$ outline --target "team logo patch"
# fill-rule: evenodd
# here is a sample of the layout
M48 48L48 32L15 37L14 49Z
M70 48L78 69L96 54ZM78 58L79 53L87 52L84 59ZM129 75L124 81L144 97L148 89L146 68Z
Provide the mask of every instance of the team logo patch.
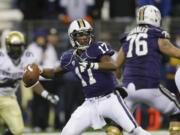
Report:
M74 67L75 65L75 61L73 59L72 64Z

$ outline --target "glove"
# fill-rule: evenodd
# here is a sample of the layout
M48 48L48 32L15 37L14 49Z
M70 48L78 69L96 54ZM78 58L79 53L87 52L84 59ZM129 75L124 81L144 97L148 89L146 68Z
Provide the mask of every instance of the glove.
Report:
M58 103L59 99L60 98L56 95L49 93L47 92L49 91L43 90L41 94L42 97L50 101L51 103L56 104Z
M89 68L97 70L99 68L99 64L97 63L93 63L83 62L79 62L80 67L83 67L85 69L89 69Z
M48 94L46 98L48 100L52 103L55 104L57 104L59 100L59 97L56 95L52 94Z

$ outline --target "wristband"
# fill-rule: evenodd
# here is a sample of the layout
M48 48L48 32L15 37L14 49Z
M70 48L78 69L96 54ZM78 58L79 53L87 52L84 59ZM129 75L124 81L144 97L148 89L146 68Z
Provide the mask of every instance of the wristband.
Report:
M99 64L97 63L93 63L93 67L95 70L99 69Z
M44 90L41 92L41 96L44 98L46 98L48 95L49 94L48 91Z
M24 84L24 80L23 82L25 87L30 88L32 88L36 86L39 82L38 80L35 84L34 84L31 86L27 87L25 83Z

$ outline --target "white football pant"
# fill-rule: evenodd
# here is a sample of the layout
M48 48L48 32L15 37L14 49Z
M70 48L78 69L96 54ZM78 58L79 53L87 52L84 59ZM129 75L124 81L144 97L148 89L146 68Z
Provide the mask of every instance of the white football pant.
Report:
M123 100L118 94L112 93L108 95L100 98L99 97L86 99L82 105L76 109L74 113L72 114L70 119L66 125L63 129L61 135L80 135L89 127L91 127L95 129L101 129L106 123L104 119L105 118L109 118L115 122L119 125L126 131L130 133L131 132L135 135L149 135L151 134L147 132L138 126L135 120L129 111L125 104Z
M175 74L175 82L179 92L180 92L180 68L178 68Z
M160 90L160 88L144 89L142 89L136 90L135 85L132 83L130 83L127 88L125 88L128 93L128 97L127 97L124 99L126 104L127 104L128 108L133 112L135 111L137 105L141 103L145 104L158 110L164 114L168 114L171 115L175 114L180 113L180 111L176 103L177 99L175 99L175 95L174 95L167 90L166 88L161 88L164 90Z

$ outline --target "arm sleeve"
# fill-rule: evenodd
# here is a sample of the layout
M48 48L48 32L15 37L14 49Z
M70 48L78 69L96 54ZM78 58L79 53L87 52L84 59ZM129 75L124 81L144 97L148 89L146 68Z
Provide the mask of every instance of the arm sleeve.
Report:
M23 66L24 68L29 64L35 63L38 64L37 60L33 53L29 51L25 51L25 54L23 58L24 63L23 61Z
M1 50L0 53L0 66L3 64L5 59L3 58L5 58L4 55L5 55Z
M170 37L169 33L165 30L161 28L157 29L155 29L151 31L153 33L151 35L155 38L164 38L169 39Z
M125 41L128 34L129 33L125 33L121 35L120 39L120 43L123 44L124 40Z

